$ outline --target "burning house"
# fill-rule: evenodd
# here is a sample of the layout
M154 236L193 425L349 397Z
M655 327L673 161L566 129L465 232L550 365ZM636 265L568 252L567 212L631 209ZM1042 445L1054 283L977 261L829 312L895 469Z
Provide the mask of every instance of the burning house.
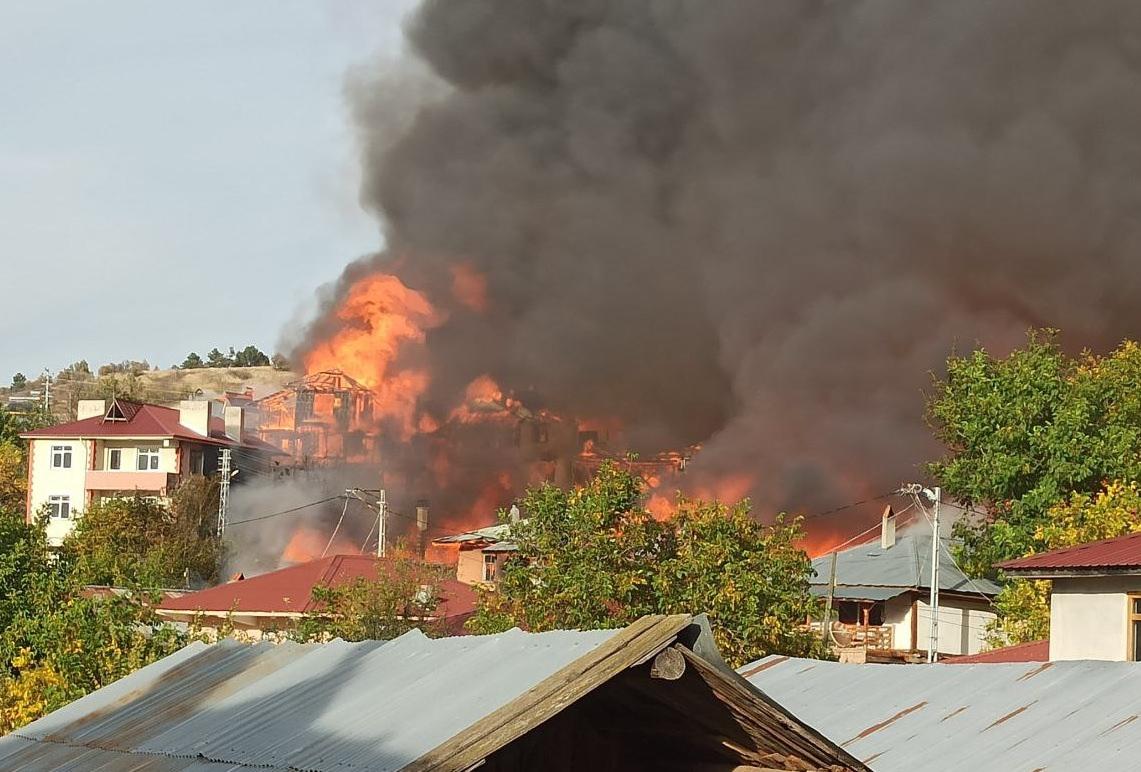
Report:
M375 426L372 421L373 397L371 391L341 370L334 369L310 374L255 402L259 422L258 434L262 440L279 448L299 465L345 462L350 463L370 460L375 450Z

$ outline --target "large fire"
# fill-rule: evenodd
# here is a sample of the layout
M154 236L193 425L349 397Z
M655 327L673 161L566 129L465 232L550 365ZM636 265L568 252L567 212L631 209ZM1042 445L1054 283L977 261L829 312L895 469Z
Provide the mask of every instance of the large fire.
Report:
M423 294L406 286L397 276L375 273L360 280L350 289L336 316L344 323L333 335L310 350L303 360L307 374L330 370L341 370L371 389L375 395L374 405L376 417L395 419L406 440L419 430L421 417L418 413L419 399L429 385L429 373L420 367L401 364L401 358L408 348L423 345L428 330L442 322L442 317Z
M755 475L742 473L715 478L680 476L700 446L635 458L613 448L612 440L621 436L622 422L606 414L573 420L548 410L526 405L487 373L474 377L451 406L436 404L431 412L422 403L432 380L425 355L429 333L447 318L424 292L409 287L396 275L377 273L358 279L335 310L331 332L312 346L303 359L307 374L339 370L372 392L372 419L379 441L370 448L385 484L404 494L406 501L431 497L436 520L452 530L484 527L527 486L546 481L562 485L585 482L606 459L619 460L646 479L649 510L660 519L673 516L678 489L685 487L687 497L735 503L748 495L757 482ZM469 263L461 262L451 268L450 297L443 298L442 307L478 314L488 313L489 301L485 279ZM290 562L319 555L326 542L302 529L295 534L283 556ZM810 552L823 549L835 540L819 532L805 542Z

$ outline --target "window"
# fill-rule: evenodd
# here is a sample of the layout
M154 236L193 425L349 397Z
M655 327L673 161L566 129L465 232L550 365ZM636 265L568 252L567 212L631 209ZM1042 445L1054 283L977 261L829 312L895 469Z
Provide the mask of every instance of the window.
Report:
M198 449L190 450L189 457L189 470L191 474L201 475L204 474L204 455L202 450Z
M48 497L48 508L50 517L62 519L70 519L70 497L65 495L53 495Z
M1128 600L1130 641L1129 651L1128 653L1130 661L1141 662L1141 596L1129 596Z
M54 468L71 468L72 462L72 446L58 445L51 448L51 466Z
M111 470L121 470L121 457L122 453L121 449L110 449L108 452L108 458L107 467Z
M151 470L158 470L159 466L159 448L138 448L137 469L142 471Z
M496 578L497 560L496 555L484 553L483 558L483 581L488 582L494 582Z

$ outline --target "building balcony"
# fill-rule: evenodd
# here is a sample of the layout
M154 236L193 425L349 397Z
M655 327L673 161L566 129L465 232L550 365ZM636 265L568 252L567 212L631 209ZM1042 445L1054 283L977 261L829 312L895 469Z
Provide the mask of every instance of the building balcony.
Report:
M155 471L111 470L88 470L85 479L85 488L90 491L156 491L171 490L177 486L178 474Z

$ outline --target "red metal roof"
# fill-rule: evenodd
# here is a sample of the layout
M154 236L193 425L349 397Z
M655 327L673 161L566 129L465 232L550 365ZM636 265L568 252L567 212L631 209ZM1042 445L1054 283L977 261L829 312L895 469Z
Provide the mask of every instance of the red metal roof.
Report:
M987 664L1041 662L1049 661L1049 639L1014 645L975 654L949 658L941 661L947 664Z
M996 567L1012 573L1023 571L1034 572L1058 569L1141 568L1141 532L1115 538L1082 544L996 564Z
M377 579L380 562L374 555L333 555L174 598L165 598L158 608L173 611L228 613L304 613L314 610L312 591L315 586L339 586L358 578ZM440 618L452 618L473 613L477 595L471 587L453 579L442 582L442 598L438 611Z
M117 400L126 420L108 421L102 415L30 431L21 436L29 438L52 437L66 438L85 437L167 437L213 445L239 445L225 434L225 420L212 415L209 420L209 436L200 435L180 423L178 409L158 405ZM247 448L280 454L281 450L251 435L244 434L240 445Z

